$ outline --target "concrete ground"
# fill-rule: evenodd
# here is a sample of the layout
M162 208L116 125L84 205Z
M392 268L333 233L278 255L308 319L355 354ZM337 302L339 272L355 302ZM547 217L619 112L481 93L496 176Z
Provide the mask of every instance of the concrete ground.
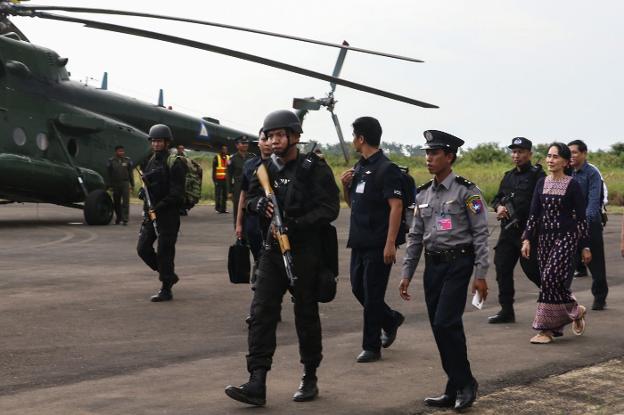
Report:
M407 316L394 345L383 353L382 361L361 365L354 361L361 348L362 309L351 294L348 273L349 253L345 246L349 210L343 210L337 222L341 247L341 277L336 301L321 305L325 358L319 371L321 395L317 401L300 404L290 401L301 374L290 299L286 296L273 369L268 376L268 407L253 409L225 397L224 386L246 382L245 356L247 343L246 316L251 295L248 285L230 285L226 271L227 248L233 241L232 215L217 215L210 206L199 206L183 219L176 260L181 282L174 288L175 301L158 304L147 301L158 288L157 276L136 257L135 247L139 224L139 206L132 206L130 226L91 227L83 225L81 211L46 205L0 205L0 415L59 414L246 414L253 413L409 414L440 413L424 407L422 398L442 392L445 381L427 319L420 279L422 264L411 286L412 302L403 302L398 296L399 266L394 268L386 299L390 305ZM621 320L624 307L624 274L619 249L620 216L612 216L605 233L610 291L607 311L588 313L586 334L578 338L568 330L565 336L546 346L529 344L537 291L520 272L516 274L517 324L489 325L485 319L497 311L496 284L493 269L489 272L490 296L481 312L468 304L464 318L472 367L480 385L480 397L471 413L589 413L612 414L624 412L624 332ZM590 278L575 279L573 288L581 304L591 306ZM491 247L499 233L491 217Z

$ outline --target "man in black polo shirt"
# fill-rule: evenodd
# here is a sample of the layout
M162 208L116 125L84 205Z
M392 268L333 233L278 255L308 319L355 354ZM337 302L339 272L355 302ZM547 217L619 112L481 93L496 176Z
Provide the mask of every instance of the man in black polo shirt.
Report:
M382 129L377 119L370 117L360 117L353 122L353 146L362 156L353 168L345 172L341 177L345 199L351 208L350 229L348 245L352 250L350 271L352 290L355 296L364 307L363 350L357 358L357 362L364 363L379 360L381 356L380 349L389 347L395 340L398 328L404 321L403 315L391 309L385 302L384 298L392 264L396 262L397 237L400 226L403 207L402 199L403 195L401 173L398 167L387 158L379 148Z

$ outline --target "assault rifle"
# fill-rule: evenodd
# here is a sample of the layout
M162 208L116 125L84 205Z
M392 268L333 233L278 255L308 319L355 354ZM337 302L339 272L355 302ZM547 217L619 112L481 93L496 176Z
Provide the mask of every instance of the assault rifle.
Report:
M146 182L145 182L142 170L137 167L142 185L142 193L145 199L147 205L148 211L148 215L147 213L148 219L153 223L154 231L157 238L159 236L156 219L156 214L153 209L153 207Z
M506 208L508 215L507 223L504 227L504 230L507 230L519 223L519 219L516 215L516 211L513 204L514 192L509 195L501 198L501 204Z
M266 197L270 200L273 205L273 216L271 224L275 231L275 237L279 244L282 255L287 276L291 287L293 287L297 279L293 271L293 260L289 240L278 203L277 199L274 194L270 182L268 172L264 164L261 164L257 171L257 176L261 185L264 190Z

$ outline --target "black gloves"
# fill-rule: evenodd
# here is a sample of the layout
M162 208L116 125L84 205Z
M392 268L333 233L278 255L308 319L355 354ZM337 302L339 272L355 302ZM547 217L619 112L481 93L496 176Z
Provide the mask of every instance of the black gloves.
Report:
M267 209L269 205L270 200L266 197L262 196L257 201L254 209L258 215L266 216Z

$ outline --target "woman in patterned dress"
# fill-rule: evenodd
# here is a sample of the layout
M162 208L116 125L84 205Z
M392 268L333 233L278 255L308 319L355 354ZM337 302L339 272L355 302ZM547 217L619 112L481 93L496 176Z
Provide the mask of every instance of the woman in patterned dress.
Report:
M585 328L585 307L578 304L574 296L566 285L566 281L572 277L574 260L579 245L583 247L582 254L583 263L589 263L591 259L588 230L585 212L585 206L580 185L569 176L565 174L571 155L567 145L560 143L554 143L549 146L546 162L549 174L537 183L532 200L530 215L523 237L521 252L524 257L528 259L531 243L537 243L537 251L541 280L541 288L533 328L540 332L529 341L535 344L544 344L552 342L554 337L562 336L565 324L573 323L572 331L580 336Z

